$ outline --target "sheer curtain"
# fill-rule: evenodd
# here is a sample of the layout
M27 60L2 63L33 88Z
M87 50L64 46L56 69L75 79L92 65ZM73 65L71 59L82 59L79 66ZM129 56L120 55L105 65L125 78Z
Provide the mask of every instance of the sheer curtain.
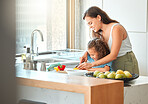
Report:
M83 15L86 10L90 7L93 6L97 6L101 8L102 8L102 1L104 0L75 0L76 7L75 8L75 20L76 18L75 23L75 48L85 50L87 48L87 44L90 39L90 32L89 28L83 19Z

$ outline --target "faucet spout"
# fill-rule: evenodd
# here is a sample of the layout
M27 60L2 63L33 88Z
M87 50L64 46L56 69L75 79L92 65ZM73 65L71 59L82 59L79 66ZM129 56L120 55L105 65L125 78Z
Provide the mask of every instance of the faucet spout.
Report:
M41 41L44 41L42 32L40 30L36 29L32 32L31 37L31 54L34 54L34 48L33 50L34 46L34 33L37 32L39 33L41 37Z

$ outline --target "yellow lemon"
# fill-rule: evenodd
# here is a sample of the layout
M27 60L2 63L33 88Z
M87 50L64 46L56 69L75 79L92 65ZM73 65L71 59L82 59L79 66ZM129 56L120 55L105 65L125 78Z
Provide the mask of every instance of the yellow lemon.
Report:
M125 75L127 78L131 78L132 76L132 74L127 72L126 71Z
M116 74L124 74L123 70L119 69L116 71Z
M58 71L59 71L58 67L54 67L55 70Z
M76 68L73 68L73 70L78 70L77 66Z

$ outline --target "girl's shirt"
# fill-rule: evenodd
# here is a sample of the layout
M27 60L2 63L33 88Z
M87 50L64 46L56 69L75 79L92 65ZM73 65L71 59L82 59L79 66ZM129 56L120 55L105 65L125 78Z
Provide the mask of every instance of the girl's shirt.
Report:
M109 72L110 71L112 71L112 66L111 68L112 64L112 60L111 62L101 65L93 67L91 68L104 68L105 66L109 66L110 68ZM88 53L87 57L87 61L91 63L94 62L95 62L89 55Z

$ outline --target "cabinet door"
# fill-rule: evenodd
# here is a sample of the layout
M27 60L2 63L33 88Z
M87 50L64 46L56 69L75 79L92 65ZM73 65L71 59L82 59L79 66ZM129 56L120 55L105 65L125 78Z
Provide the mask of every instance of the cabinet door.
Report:
M103 0L103 10L107 11L106 12L111 18L116 20L120 22L127 30L127 31L138 32L146 32L146 28L147 14L147 0Z

